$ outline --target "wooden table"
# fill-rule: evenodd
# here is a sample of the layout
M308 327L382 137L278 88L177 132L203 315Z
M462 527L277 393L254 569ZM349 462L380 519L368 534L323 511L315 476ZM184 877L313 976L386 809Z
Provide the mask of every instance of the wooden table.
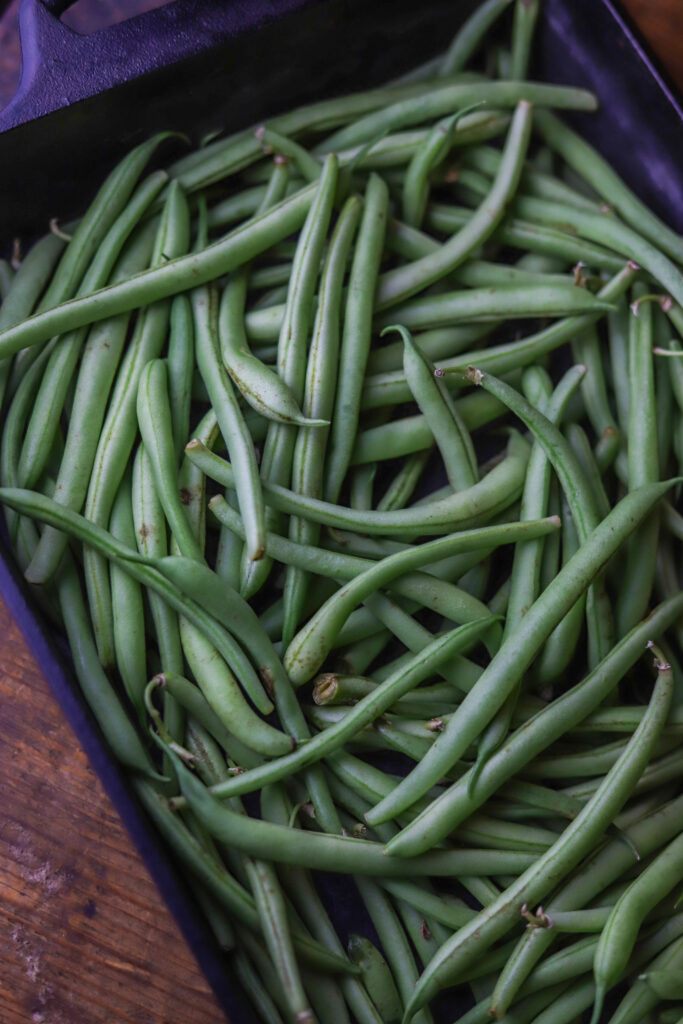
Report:
M122 827L113 808L62 715L40 671L4 605L0 601L0 701L3 743L0 748L3 811L0 820L0 1021L4 1024L216 1024L225 1020L205 980ZM680 0L623 0L683 91L683 5ZM0 35L3 53L12 45L11 37Z

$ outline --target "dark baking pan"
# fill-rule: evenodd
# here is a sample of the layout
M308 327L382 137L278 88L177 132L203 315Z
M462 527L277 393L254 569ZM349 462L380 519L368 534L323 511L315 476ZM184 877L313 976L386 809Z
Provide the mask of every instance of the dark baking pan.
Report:
M58 20L66 0L24 0L21 12L23 75L16 98L0 115L0 238L31 237L56 215L65 220L80 210L112 163L134 144L155 131L171 128L188 133L195 140L217 127L235 130L299 103L381 83L440 51L477 0L393 1L387 18L387 5L375 0L181 0L89 36L76 35ZM576 116L572 121L612 162L623 177L648 204L674 226L683 229L683 184L678 165L683 146L683 115L681 104L612 0L544 0L534 75L550 82L579 84L594 90L602 101L599 114ZM32 607L9 556L0 561L0 591L15 616L63 708L233 1024L254 1020L226 967L223 955L196 915L184 884L138 807L122 772L111 758L74 681L66 653ZM357 929L359 908L349 908L347 884L329 893L342 929L351 912ZM442 1020L453 1020L458 1007L446 996Z

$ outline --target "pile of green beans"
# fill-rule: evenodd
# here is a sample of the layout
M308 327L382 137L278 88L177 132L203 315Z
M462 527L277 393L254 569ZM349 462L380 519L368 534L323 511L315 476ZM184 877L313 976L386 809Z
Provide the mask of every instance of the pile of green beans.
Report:
M595 109L590 92L529 81L527 74L540 0L483 0L444 54L385 87L312 104L187 152L181 140L163 132L122 159L77 221L34 242L22 258L0 263L0 494L6 535L36 603L70 644L76 678L103 735L188 881L258 1018L269 1024L414 1024L502 1021L512 1024L656 1024L683 1019L683 916L677 910L683 877L683 587L683 275L683 240L643 205L597 153L561 121L562 111ZM325 906L313 871L341 875L342 915Z

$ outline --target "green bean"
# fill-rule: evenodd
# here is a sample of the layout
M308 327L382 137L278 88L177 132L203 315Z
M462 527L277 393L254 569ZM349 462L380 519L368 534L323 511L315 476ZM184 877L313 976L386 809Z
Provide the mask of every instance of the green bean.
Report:
M41 384L27 427L18 466L19 480L22 486L34 487L42 472L49 449L48 439L52 436L60 418L67 391L87 334L87 328L79 328L60 338L52 353L42 378ZM137 190L120 214L113 222L83 278L77 294L85 294L108 283L111 272L125 242L167 180L167 175L160 171L150 176Z
M610 1024L638 1024L645 1019L648 1012L658 1005L661 999L646 981L638 979L633 984L624 997L610 1019ZM665 970L680 971L683 964L683 936L675 941L657 957L652 962L648 967L654 971Z
M474 485L478 480L477 462L471 439L467 433L456 406L446 389L436 375L434 366L426 359L415 345L408 330L400 326L388 327L381 333L394 330L400 334L404 343L404 369L406 380L433 435L442 457L449 482L454 491L463 490Z
M625 802L640 774L650 758L658 736L667 716L672 694L671 673L658 665L658 679L653 692L647 717L643 719L641 732L635 734L621 758L605 777L595 795L549 850L544 854L470 924L461 929L441 949L419 980L412 998L406 1009L404 1021L412 1020L411 1014L455 976L485 948L508 931L514 922L520 898L528 904L537 902L579 863L593 845L597 837Z
M108 522L111 505L133 446L137 425L135 407L138 384L143 367L149 360L158 356L166 340L169 306L164 301L147 309L138 317L135 333L120 367L98 444L85 504L85 514L90 520L103 526ZM113 657L111 630L112 613L106 563L94 552L86 550L84 560L86 583L96 640L103 665L111 665ZM159 265L165 257L186 250L189 238L189 213L186 201L178 187L172 184L156 236L152 263Z
M289 158L306 181L315 182L321 177L322 165L305 148L283 134L272 129L267 124L257 127L254 134L266 153L275 152L278 156Z
M633 854L623 843L612 840L593 856L583 871L563 886L545 909L551 916L554 912L581 908L633 866ZM510 977L507 966L503 972L498 985L495 1006L498 1013L502 1015L531 970L554 939L552 930L536 929L527 933L521 941L515 968ZM680 832L680 817L682 805L680 799L672 802L629 827L627 835L644 858L655 851Z
M512 690L554 627L573 605L602 567L666 491L666 485L651 485L632 492L618 503L607 518L595 528L573 557L528 610L515 633L505 640L499 650L423 761L394 792L367 816L370 824L384 820L408 806L444 774L490 720ZM401 839L394 840L394 846L408 850L416 838L419 844L430 841L424 820ZM434 804L431 810L435 820L439 820ZM446 816L440 820L440 831Z
M430 87L430 83L392 84L303 106L269 119L269 127L283 134L295 136L305 131L323 131L348 122L371 111L383 108L387 103L422 94ZM180 177L182 185L191 190L205 187L250 164L261 154L262 148L254 133L254 126L217 141L179 159L169 169L173 177Z
M184 866L200 879L217 900L246 927L240 933L240 942L247 944L248 929L259 932L259 923L253 896L230 875L224 865L211 856L191 832L176 813L170 810L169 803L152 785L140 779L134 779L133 784L137 794L162 834ZM329 953L308 937L303 930L294 932L293 939L296 950L307 962L318 969L337 973L349 971L352 967L347 960Z
M55 264L64 246L63 240L54 235L50 234L40 239L31 249L22 262L13 278L11 288L4 297L0 309L0 331L21 321L31 314L38 299L54 269ZM0 364L0 407L3 400L11 368L11 360L7 356Z
M660 413L657 419L657 434L658 462L660 467L668 465L672 454L678 458L679 463L683 461L680 457L681 424L682 420L678 418L678 404L674 390L675 372L671 372L666 360L656 359L654 367L655 382L654 386ZM653 339L656 343L652 353L656 355L658 348L669 345L669 334L666 319L660 309L655 306L653 310Z
M533 1018L535 1024L571 1024L585 1009L590 1008L595 992L594 983L589 979L585 979L570 986L556 996L552 1003L546 1007L544 1011ZM515 1021L516 1013L514 1009L508 1015L511 1019L511 1024Z
M520 192L528 194L532 197L562 202L568 205L595 212L600 212L600 204L577 190L551 173L539 171L531 164L527 164L521 177ZM466 170L469 166L489 177L494 176L500 161L500 153L492 147L477 146L469 148L462 161ZM485 190L485 183L463 172L459 179L471 187L473 191L480 193ZM574 271L579 281L582 276L584 267L589 266L592 261L588 258L577 263Z
M415 151L406 170L402 194L402 213L404 221L409 225L419 228L427 204L429 187L428 178L431 172L447 157L451 144L452 136L458 121L473 110L478 104L474 104L460 110L438 122Z
M568 423L566 430L567 439L581 466L585 477L591 488L599 514L603 517L607 515L611 506L606 493L601 471L587 435L582 426L577 423Z
M293 933L288 920L288 910L284 895L272 864L261 860L245 857L243 861L244 870L253 892L262 934L280 982L288 1010L298 1020L312 1020L294 948ZM190 749L195 758L199 772L207 783L215 783L226 777L227 773L220 748L200 729L192 729ZM239 801L233 801L237 813L245 814Z
M250 260L301 226L313 199L314 185L308 185L267 212L239 226L227 235L200 252L171 258L162 265L140 273L126 281L100 289L90 295L64 302L36 314L15 327L0 333L0 358L46 340L54 335L156 302L210 281Z
M210 231L232 224L239 223L253 216L262 205L268 190L268 185L258 185L242 190L222 200L215 202L208 211L208 227ZM296 189L290 182L285 194L292 194ZM280 196L278 201L285 197Z
M550 634L538 659L534 666L534 676L537 687L551 685L568 665L576 650L584 621L586 600L581 597ZM565 565L572 558L579 546L577 533L572 515L564 498L562 505L563 534L562 539L562 564Z
M130 151L110 173L92 201L84 216L80 219L40 304L40 310L46 310L73 297L85 272L108 230L126 205L139 177L154 151L163 141L174 136L173 132L163 132L157 134ZM62 329L50 333L65 333Z
M377 469L377 464L366 464L354 469L350 477L349 492L349 505L356 510L371 510L374 505L374 485ZM291 638L292 634L288 633L286 640Z
M575 336L572 342L572 349L577 361L587 367L587 373L582 384L582 395L588 417L598 437L602 437L606 430L618 431L617 424L611 409L607 391L607 387L602 359L602 345L596 329L592 328Z
M354 146L338 151L341 167L357 170L361 167L365 170L383 170L386 175L390 168L406 166L424 143L429 134L428 130L416 129L403 132L397 132L373 139L362 145ZM508 127L510 118L508 113L493 110L467 114L457 123L451 136L451 148L465 148L474 143L486 141L497 137Z
M538 111L534 123L547 144L561 155L570 167L574 168L587 183L632 226L679 263L683 261L683 245L679 236L669 228L637 198L595 149L548 111Z
M680 273L675 264L654 245L633 229L620 222L610 213L594 213L573 207L569 210L563 204L546 200L525 197L517 199L513 205L515 210L531 219L554 225L566 223L568 217L576 234L589 240L601 243L630 259L634 260L654 277L678 303L683 302L683 286Z
M511 61L510 78L515 79L522 79L526 77L530 58L530 53L534 30L539 11L538 0L517 0L515 7L511 47Z
M510 580L510 590L506 614L504 637L516 629L526 611L539 596L541 561L544 548L543 538L531 542L519 544L515 549ZM519 516L524 520L547 514L551 477L551 465L541 445L536 441L530 457ZM479 740L476 765L470 780L470 786L474 786L479 773L489 756L503 741L508 731L513 712L518 702L522 681L512 693ZM580 380L578 374L568 371L551 396L547 394L547 383L542 377L537 381L542 403L541 411L545 410L550 421L558 424ZM526 380L533 378L532 371L527 371Z
M512 0L487 0L478 6L461 27L451 43L448 49L441 59L438 68L438 77L445 77L455 74L464 68L485 37L490 28L501 14L505 12Z
M87 493L88 485L111 387L127 334L129 319L128 314L100 322L90 331L84 347L74 393L68 429L62 458L56 478L55 500L76 510L80 509ZM67 543L65 535L48 526L44 529L32 561L26 571L28 580L37 584L44 584L55 574ZM155 225L152 221L141 230L123 254L113 273L113 280L124 279L148 264L151 257Z
M218 839L255 856L267 855L278 862L295 864L306 867L374 877L404 877L405 863L384 853L381 845L367 841L288 828L237 815L226 807L198 780L185 768L175 754L171 753L185 799L193 811L209 832ZM415 858L410 866L413 875L451 876L462 873L477 875L499 874L506 871L524 870L533 860L533 855L508 851L456 850L434 852Z
M285 903L272 865L260 860L250 861L251 868L250 872L257 910L263 926L263 933L270 956L283 988L289 1011L297 1021L306 1024L314 1020L304 988L287 922ZM258 884L253 884L258 879Z
M316 147L316 152L329 152L335 149L358 144L377 137L381 132L391 131L443 116L471 103L485 102L492 108L515 107L524 102L541 106L553 106L557 108L591 110L595 109L595 97L584 90L549 86L536 83L492 82L479 80L474 82L438 85L422 95L404 99L377 112L366 116L328 136L320 146Z
M279 873L290 895L314 936L321 944L340 957L345 956L342 944L312 881L309 875L301 869L290 866L280 865ZM344 975L339 978L339 985L349 1005L361 1024L379 1024L377 1013L359 978ZM288 826L291 814L282 786L272 785L264 788L261 795L261 808L264 819Z
M352 676L328 672L316 678L312 695L316 705L339 705L339 703L354 703L357 698L366 696L377 688L376 682L363 676ZM405 694L396 701L396 706L402 708L406 711L423 701L446 702L452 701L456 695L452 687L446 683L436 683L431 686L423 686L413 692Z
M204 556L189 522L180 497L177 478L175 448L173 434L171 408L167 385L166 363L160 359L152 359L143 367L139 380L137 396L137 417L143 443L147 452L156 490L173 534L173 538L184 555L191 559L202 561Z
M366 191L363 211L356 241L350 276L340 349L336 394L329 437L324 492L327 501L336 503L349 464L355 436L352 426L358 419L363 378L369 352L374 297L387 217L388 192L384 182L378 175L370 175Z
M233 955L233 964L236 976L244 991L249 992L262 1021L266 1024L283 1024L283 1020L275 1003L264 987L264 983L251 961L242 949L236 948Z
M421 414L402 418L385 425L367 428L358 434L351 461L352 466L419 453L427 450L433 445L433 436L424 416ZM475 392L457 398L457 406L460 417L467 430L473 430L495 420L505 414L505 407L496 399L481 392Z
M57 584L57 593L66 633L72 653L76 675L85 699L108 745L120 762L135 772L152 779L160 778L149 756L102 668L98 660L89 620L75 568L69 558L61 570Z
M205 567L205 574L200 563L171 556L165 559L147 559L113 538L110 534L70 510L64 508L48 498L35 492L7 489L0 489L0 501L42 521L52 524L83 541L85 546L97 551L106 558L114 561L130 575L161 595L168 604L177 611L201 633L205 641L216 649L233 669L254 702L265 714L272 710L272 705L266 696L250 662L240 647L221 624L198 603L167 579L180 564L184 567L176 574L185 589L194 587L204 601L219 609L226 618L236 612L249 616L246 605L241 605L236 594L231 597L224 589L219 598L212 592L206 593L207 580L214 577L210 584L211 591L218 591L220 581ZM267 676L269 665L277 666L277 658L269 654L270 645L266 646L259 635L252 630L248 640L266 659L264 670ZM154 565L158 561L163 565L166 575L149 565L149 560ZM230 614L226 610L225 601L231 609Z
M266 765L246 772L226 782L215 790L215 794L222 798L246 793L291 775L294 771L312 764L329 755L358 730L376 719L401 696L415 687L442 661L456 652L472 637L481 632L488 620L459 627L442 637L436 638L428 648L411 659L407 666L401 668L370 694L361 700L339 724L301 745L297 750Z
M240 766L254 767L261 762L260 757L249 748L240 743L229 731L221 720L212 709L199 687L182 676L171 672L164 672L154 677L147 686L148 694L158 687L164 693L172 696L179 704L226 752L233 761Z
M548 1005L554 1004L555 1000L567 990L567 980L562 981L548 987L544 990L527 997L509 1014L504 1019L506 1024L526 1024L530 1021L535 1021L539 1012L543 1011ZM489 1024L491 1017L489 1012L490 1002L489 995L479 1002L467 1013L460 1018L458 1024Z
M391 640L391 634L389 630L381 629L374 635L366 638L346 647L338 658L338 666L348 673L363 673L374 662L385 649Z
M532 362L538 362L542 357L573 337L576 333L596 322L597 317L592 313L584 316L568 317L522 340L464 353L453 358L441 361L439 369L443 371L445 383L456 386L460 381L452 379L472 364L493 373L506 374ZM381 388L371 379L366 382L363 404L363 408L372 408L387 402L396 403L410 400L410 392L401 375L396 376L386 375L386 383ZM611 303L625 291L637 271L630 263L598 292L598 297Z
M638 315L631 316L629 339L629 375L631 382L629 403L628 438L628 489L659 480L659 457L657 431L659 405L655 397L652 322L652 308L647 302L639 307ZM618 634L623 635L646 611L654 581L659 530L659 517L656 510L629 541L626 565L622 569L622 584L616 604L616 625ZM634 290L635 296L642 296L645 286L639 284Z
M421 452L417 452L408 457L404 464L394 477L377 504L377 511L392 511L406 506L409 502L424 473L432 453L432 449L428 448Z
M406 1005L418 977L418 973L408 938L403 929L389 898L385 895L377 884L363 877L356 877L355 882L361 897L376 930L401 999L402 1007ZM432 1015L428 1012L418 1015L419 1024L432 1024Z
M387 1024L399 1024L402 1014L402 1006L399 994L387 962L379 951L365 936L351 934L348 941L348 952L353 962L360 968L363 981L369 992L381 1020Z
M344 206L334 230L321 276L318 305L308 359L303 405L306 412L313 417L332 419L339 347L342 289L346 263L361 213L360 199L351 196ZM299 431L295 444L292 467L292 489L315 498L322 496L324 484L324 459L328 438L328 431L305 428ZM282 638L290 640L299 624L308 575L295 569L288 569L285 580L285 622ZM300 517L291 517L289 528L290 538L298 543L315 544L319 536L319 527Z
M114 635L117 665L128 697L140 720L144 721L143 693L147 682L147 662L143 594L139 584L113 563L110 568L113 608L114 612ZM116 539L131 546L135 545L135 529L133 518L130 473L121 484L113 505L110 525L112 534Z
M49 358L53 345L49 342L39 354L34 362L29 366L18 387L5 418L3 434L0 443L0 476L3 486L16 486L18 482L18 462L24 427L39 384L40 375ZM10 538L14 543L21 528L21 519L6 507L4 513Z
M154 483L152 470L144 446L140 444L133 463L132 482L132 509L135 535L131 547L137 546L139 553L148 556L159 556L167 553L166 524ZM177 615L158 593L149 590L147 597L156 636L158 650L162 671L180 674L185 670ZM184 734L185 715L173 696L166 694L164 698L164 724L174 740L180 743Z
M278 373L289 387L295 400L300 404L304 394L305 376L305 353L313 312L314 297L322 253L338 184L338 162L332 154L325 162L311 207L298 240L291 279L289 284L284 318L280 327L278 342ZM266 437L260 468L262 482L286 485L290 482L297 430L291 425L270 423ZM266 559L261 566L255 567L242 561L242 592L249 598L264 584L270 569L270 561ZM272 528L279 521L272 508L267 515L266 526Z
M174 298L171 307L169 341L166 361L167 365L169 401L171 409L176 462L180 461L183 453L184 445L189 438L191 394L191 384L194 365L194 335L190 304L186 296L180 295Z
M431 535L444 532L447 526L467 525L493 515L509 506L521 491L529 446L519 434L511 433L506 458L477 484L467 490L427 504L389 512L360 512L297 494L281 486L264 482L264 492L268 503L283 512L300 515L317 522L340 529L356 528L365 533L389 536ZM225 486L234 486L234 477L230 465L212 453L200 442L192 441L185 447L189 458L204 470L208 476Z
M570 264L582 263L599 270L616 273L624 261L607 248L583 239L579 240L567 230L522 219L508 213L495 230L492 239L506 246L511 246L533 254L539 254L562 259ZM464 226L471 216L471 211L465 208L433 203L427 210L426 225L438 231L452 232Z
M413 339L416 345L427 358L433 361L454 355L461 351L471 342L477 341L488 333L489 329L488 325L457 325L451 327L416 334ZM404 346L402 340L392 343L386 344L379 348L374 348L368 359L367 372L369 376L398 370L402 367ZM471 265L471 260L465 267Z
M660 606L652 615L627 635L586 679L542 710L509 737L504 750L494 754L482 770L475 789L469 786L466 776L443 794L426 813L415 820L414 834L424 836L424 841L439 841L438 836L447 834L478 807L503 783L598 705L611 691L623 675L636 661L649 638L659 636L678 615L683 604L683 599L679 594L678 599ZM432 833L431 828L435 820L439 820L439 830Z
M517 187L530 136L531 126L531 106L527 99L519 99L506 141L501 166L490 193L465 227L435 253L406 266L386 272L380 279L377 295L376 308L381 310L404 299L449 273L493 233ZM476 99L483 99L485 86Z
M599 516L593 494L577 459L562 435L548 420L521 397L513 388L489 375L472 368L466 373L469 379L479 384L506 403L532 431L543 447L560 481L574 519L580 543L585 544L591 532L595 530L599 520ZM607 602L602 581L598 580L587 591L586 600L589 652L589 663L594 666L606 653L609 648L612 633L611 610ZM575 372L585 372L583 367Z
M309 420L302 413L290 389L279 376L251 353L244 330L244 310L248 280L243 270L233 274L223 293L220 306L219 323L222 357L233 381L249 404L262 416L279 423L307 426L319 426L325 424L323 420Z
M191 300L194 317L197 360L202 378L207 388L224 439L228 447L235 475L236 492L241 512L247 525L246 554L252 560L259 560L264 553L265 512L254 448L227 374L220 360L217 329L216 293L206 287L192 291Z
M284 664L294 685L300 685L309 680L322 664L341 625L358 603L394 577L410 569L475 546L486 548L501 542L517 540L528 533L524 525L518 524L517 529L511 525L500 527L488 527L475 531L463 531L387 557L343 587L328 601L319 610L299 632L290 644L284 656ZM560 524L553 520L536 522L532 528L534 532L543 524L542 529L549 532Z
M597 1021L601 1014L606 992L617 982L625 968L636 941L639 929L646 914L678 884L683 874L683 836L669 843L626 890L617 902L602 930L594 960L594 974L596 985L595 1007L592 1020Z
M680 1000L683 996L683 969L670 969L652 971L648 970L645 974L639 976L639 980L643 980L647 982L649 986L660 998L670 1000Z
M145 560L187 598L202 608L226 629L239 634L243 646L248 650L268 688L272 690L285 684L285 675L279 659L256 614L238 593L230 590L206 565L178 555ZM256 694L251 694L252 698L265 714L270 710L269 702L263 703ZM132 558L128 552L121 557Z

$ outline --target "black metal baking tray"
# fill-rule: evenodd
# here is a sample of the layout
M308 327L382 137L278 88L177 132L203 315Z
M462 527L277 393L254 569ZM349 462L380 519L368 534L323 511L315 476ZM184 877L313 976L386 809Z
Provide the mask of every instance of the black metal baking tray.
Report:
M77 36L58 20L66 0L24 0L21 13L23 79L14 101L0 115L0 239L29 238L57 214L64 221L82 207L114 160L150 133L172 127L196 139L218 126L234 131L301 102L370 86L392 78L442 49L477 0L394 1L390 7L377 0L181 0L89 36ZM607 156L629 185L672 226L683 230L683 179L679 168L683 144L683 106L613 0L544 0L533 76L551 82L582 85L595 91L602 104L597 114L575 116L572 123ZM110 755L76 685L67 657L32 604L5 548L0 543L0 592L16 619L64 711L170 907L232 1024L252 1021L253 1016L225 965L225 958L196 914L181 878L140 809L122 773ZM451 1001L444 1019L452 1020L456 1008ZM337 900L341 919L345 900Z

